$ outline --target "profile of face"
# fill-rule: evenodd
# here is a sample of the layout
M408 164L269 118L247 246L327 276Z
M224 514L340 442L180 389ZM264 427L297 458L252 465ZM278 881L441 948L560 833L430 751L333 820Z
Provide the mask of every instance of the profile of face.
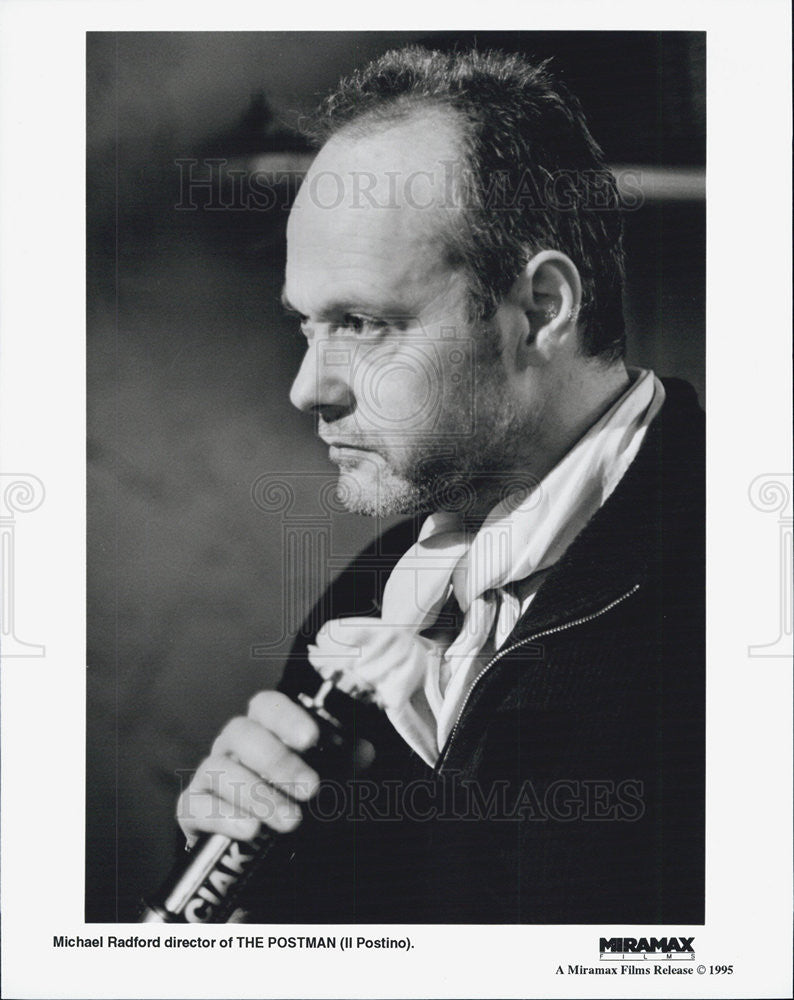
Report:
M510 466L517 427L522 422L505 377L497 329L470 322L467 276L450 263L443 235L458 211L450 197L450 166L458 156L456 127L442 115L425 113L365 136L339 134L322 148L302 186L289 219L284 303L299 316L307 349L290 394L293 405L317 417L319 435L329 446L329 457L339 468L339 497L348 509L368 514L419 513L444 507L449 489L458 496L462 485L476 491L478 483Z

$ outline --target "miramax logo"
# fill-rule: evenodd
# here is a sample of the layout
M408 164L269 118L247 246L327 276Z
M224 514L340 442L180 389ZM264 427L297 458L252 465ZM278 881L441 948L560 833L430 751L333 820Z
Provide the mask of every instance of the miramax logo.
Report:
M692 961L695 957L693 946L694 937L645 937L635 938L631 937L599 938L600 959L610 961Z

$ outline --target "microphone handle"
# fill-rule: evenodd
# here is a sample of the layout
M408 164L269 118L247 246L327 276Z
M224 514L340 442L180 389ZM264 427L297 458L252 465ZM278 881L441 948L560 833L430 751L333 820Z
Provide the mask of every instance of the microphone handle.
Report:
M246 883L270 854L278 834L264 831L251 842L234 840L221 834L202 834L190 851L187 860L176 866L155 897L145 903L138 922L171 923L220 923L227 922Z
M284 857L285 849L291 849L294 834L283 834L264 827L253 841L240 841L221 834L203 833L182 861L177 863L154 897L145 901L138 922L167 923L221 923L229 921L236 909L241 892L254 874L273 853ZM314 697L302 694L297 699L319 725L321 735L315 750L320 757L346 755L349 766L352 762L353 748L340 723L324 706L325 697L333 687L332 681L325 681Z

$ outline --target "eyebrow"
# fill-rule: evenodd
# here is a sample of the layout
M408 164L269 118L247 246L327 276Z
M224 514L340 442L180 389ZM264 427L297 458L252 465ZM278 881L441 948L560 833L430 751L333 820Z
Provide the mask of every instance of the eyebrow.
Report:
M363 302L358 302L351 298L326 303L318 315L327 318L352 314L360 314L395 322L403 322L415 319L417 314L404 308L388 308L370 306ZM285 283L282 288L280 295L280 302L285 311L293 315L303 318L308 318L306 314L296 307L288 297Z
M319 314L327 316L349 312L354 308L351 304L341 300L338 302L331 302L325 305ZM280 297L281 306L288 312L300 316L306 316L307 314L303 312L292 303L287 294L285 285L282 289Z

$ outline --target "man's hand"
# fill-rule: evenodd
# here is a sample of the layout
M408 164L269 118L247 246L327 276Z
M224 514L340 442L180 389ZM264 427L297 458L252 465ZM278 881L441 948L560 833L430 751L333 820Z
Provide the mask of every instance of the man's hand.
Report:
M278 832L289 832L300 824L302 814L299 803L309 800L317 791L319 776L300 756L316 744L320 734L316 722L305 710L280 692L268 691L259 693L250 700L247 716L233 718L222 730L213 745L210 755L200 765L187 789L181 795L177 804L177 820L191 845L200 832L220 833L238 840L252 840L264 825Z

